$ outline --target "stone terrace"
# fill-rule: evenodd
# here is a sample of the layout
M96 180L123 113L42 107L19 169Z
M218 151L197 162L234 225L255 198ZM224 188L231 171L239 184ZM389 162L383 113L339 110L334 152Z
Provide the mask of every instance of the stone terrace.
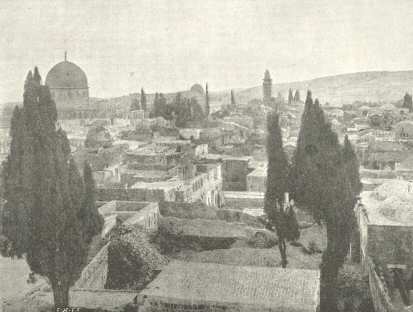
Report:
M185 311L209 310L207 306L220 307L219 310L234 309L238 311L292 311L297 312L316 311L319 303L319 272L315 270L305 270L223 265L207 263L197 263L174 261L167 266L153 282L149 284L147 288L140 293L140 300L145 306L159 309L177 306L185 307Z

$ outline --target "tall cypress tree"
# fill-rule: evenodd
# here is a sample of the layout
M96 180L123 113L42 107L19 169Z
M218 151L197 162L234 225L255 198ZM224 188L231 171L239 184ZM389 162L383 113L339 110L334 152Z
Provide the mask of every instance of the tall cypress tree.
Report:
M235 91L231 90L230 100L232 110L233 109L235 109L236 105L236 101L235 97L234 92Z
M308 209L313 215L318 223L321 219L319 202L320 194L320 190L318 186L321 181L321 177L314 160L318 155L320 151L319 145L319 141L321 129L321 125L318 121L322 119L322 114L313 103L311 91L308 91L305 103L305 106L301 121L301 125L296 148L293 158L293 162L289 180L290 190L291 194L302 207Z
M267 155L268 159L267 176L267 185L265 197L264 210L268 218L271 225L275 227L277 234L279 243L278 244L282 261L282 266L286 267L287 263L286 248L285 242L287 227L285 216L283 212L283 204L284 194L288 189L288 163L286 155L283 149L282 136L280 127L278 114L273 114L267 115L267 128L268 132L267 137Z
M351 183L346 171L341 147L338 142L337 135L333 132L329 123L324 123L320 139L320 147L321 151L320 155L316 160L316 165L319 169L322 177L322 181L319 186L321 190L320 197L320 203L322 219L325 223L327 234L327 248L323 253L321 267L321 298L320 305L321 311L337 311L337 280L339 269L343 264L349 249L354 214L353 210L356 200L351 187Z
M351 192L353 197L356 198L360 193L362 189L362 184L360 180L359 169L359 163L356 155L347 135L345 137L343 150L342 150L345 172L349 180ZM360 260L360 233L358 228L356 215L353 212L351 226L352 224L351 247L351 257L353 261L358 263Z
M11 242L10 256L25 256L26 260L32 272L47 277L53 290L55 306L60 308L69 306L69 287L73 285L79 276L82 268L85 264L90 238L83 225L92 223L92 220L81 219L82 199L84 192L83 184L79 172L71 159L70 146L64 131L56 130L57 112L48 87L41 84L41 78L36 67L33 75L29 73L25 83L23 109L16 108L13 115L11 134L11 151L6 163L6 170L4 178L6 204L4 208L3 233Z
M147 100L146 95L143 88L141 88L140 99L141 106L142 110L146 111L147 109Z
M156 93L155 94L152 107L150 114L150 118L154 118L160 116L160 108L159 99L159 95L160 94Z
M359 195L362 189L362 184L360 180L359 169L359 162L352 146L349 140L347 135L345 135L343 151L343 159L346 170L347 175L351 184L351 190L355 197Z
M289 90L288 99L288 104L291 104L294 100L292 92L292 91L291 87Z
M81 217L84 222L83 226L87 234L86 237L87 243L96 235L100 233L104 222L103 217L99 214L95 204L96 200L96 189L95 182L93 178L92 170L89 164L85 161L83 171L83 181L80 182L84 184L84 189L83 200L81 208Z
M210 107L209 98L208 83L206 83L205 101L206 102L205 107L205 116L208 117L210 113Z
M313 105L310 91L307 96L296 152L294 156L294 174L291 184L295 189L295 197L302 206L309 207L318 222L324 221L327 231L327 247L323 254L321 268L321 311L337 311L337 277L340 268L343 264L349 249L353 220L353 209L356 199L357 187L353 187L344 156L343 148L339 144L337 136L331 129L331 125L325 118L322 109L317 99Z
M409 112L412 112L413 110L413 104L412 95L410 95L410 94L406 92L406 94L405 94L403 99L403 103L402 107L405 108L409 109Z
M293 102L299 102L300 100L300 94L298 88L295 92L293 100L295 101Z

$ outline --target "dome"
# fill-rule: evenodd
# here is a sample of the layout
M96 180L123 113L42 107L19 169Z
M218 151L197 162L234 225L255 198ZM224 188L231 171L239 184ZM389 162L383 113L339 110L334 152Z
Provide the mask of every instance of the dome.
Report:
M86 75L82 69L74 63L66 61L64 61L57 64L48 72L45 83L52 89L87 89L88 87L87 79Z
M205 94L203 87L199 84L195 84L191 87L190 91L197 93L202 95Z

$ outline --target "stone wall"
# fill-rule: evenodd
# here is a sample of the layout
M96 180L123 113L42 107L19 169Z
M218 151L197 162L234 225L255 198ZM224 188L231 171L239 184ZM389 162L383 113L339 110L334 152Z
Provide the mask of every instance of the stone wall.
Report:
M224 199L225 201L224 208L229 209L235 209L242 210L248 208L263 208L264 206L264 196L252 196L253 195L258 194L256 193L252 193L251 191L251 196L248 195L249 192L239 192L238 196L237 197L237 192L232 192L228 193L224 192Z
M108 263L108 249L109 243L104 246L92 260L83 270L79 279L75 284L73 288L76 289L103 289L106 282L107 277Z
M376 312L396 312L396 311L386 290L383 284L377 274L374 268L374 264L368 259L366 266L368 270L370 290L371 295L374 307Z
M140 201L157 202L165 200L165 194L163 190L159 189L125 189L121 188L117 189L99 188L96 191L96 199L99 201L110 201L114 200L133 201Z

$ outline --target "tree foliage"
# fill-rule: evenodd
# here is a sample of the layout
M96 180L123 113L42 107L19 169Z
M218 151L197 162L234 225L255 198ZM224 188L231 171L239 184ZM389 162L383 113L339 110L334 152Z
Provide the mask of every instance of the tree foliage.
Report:
M295 91L295 92L293 100L295 101L293 102L299 102L301 100L300 97L300 93L298 89Z
M323 254L321 269L321 311L337 311L337 277L339 269L343 264L348 252L354 218L353 208L361 188L358 173L358 162L347 138L344 147L340 146L337 136L331 128L331 124L327 121L317 99L313 104L310 90L306 99L296 151L293 160L293 173L290 177L290 186L294 191L295 199L304 207L308 207L318 222L324 222L327 230L327 247Z
M230 99L230 105L231 109L234 109L236 106L237 105L235 95L233 90L231 90Z
M145 92L143 88L141 88L140 98L141 108L142 110L146 111L147 109L147 98Z
M279 123L279 115L274 113L267 116L267 155L268 159L267 176L267 182L264 206L264 210L268 218L270 224L275 227L278 238L278 244L282 260L282 266L286 268L287 262L285 239L288 231L287 216L284 212L284 203L283 201L285 192L287 192L288 188L287 180L288 178L288 163L286 155L283 149L281 129Z
M208 117L210 113L210 107L209 98L208 83L206 85L205 100L206 104L205 102L205 116Z
M41 77L36 67L33 76L30 71L25 82L23 107L14 109L11 127L11 149L5 165L4 179L6 204L4 208L3 225L3 233L10 242L8 255L20 257L24 255L28 264L33 272L47 277L53 290L56 307L68 307L69 287L73 285L85 264L88 247L92 235L101 231L101 225L87 230L84 225L93 224L98 215L95 207L82 205L82 199L85 195L84 182L71 157L69 142L64 131L56 128L57 112L48 87L41 84ZM92 208L96 211L86 211Z
M288 104L290 104L294 101L293 92L291 88L289 89L288 98Z
M140 108L139 100L135 97L133 98L132 98L130 107L130 111L139 110Z
M413 110L413 106L412 95L410 95L410 94L406 92L406 94L404 95L402 107L405 108L409 109L409 112L412 112Z

